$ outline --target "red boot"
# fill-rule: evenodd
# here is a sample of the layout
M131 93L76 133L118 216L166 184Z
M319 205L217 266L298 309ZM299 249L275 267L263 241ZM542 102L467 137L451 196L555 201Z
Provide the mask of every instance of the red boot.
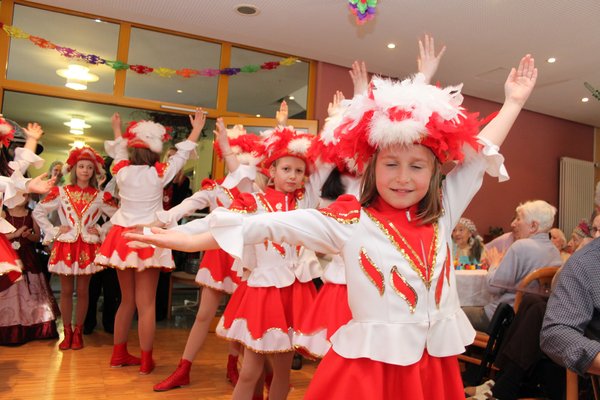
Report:
M152 350L148 351L141 350L141 363L139 373L143 375L150 374L153 370L155 368L155 364L153 359L152 358Z
M239 378L238 363L238 356L234 356L230 354L229 356L228 354L227 371L226 376L227 378L232 384L234 386L236 385Z
M182 358L179 363L178 367L171 375L161 382L153 386L153 390L159 392L166 391L184 386L189 385L190 381L190 371L192 363L187 360Z
M141 359L128 353L127 348L127 342L123 343L114 345L112 354L110 362L110 366L114 368L119 367L135 365L141 365Z
M64 337L63 341L59 344L59 349L64 351L70 349L72 345L73 335L73 333L71 325L68 325L64 326Z
M78 350L83 348L84 347L83 343L82 328L80 325L76 325L76 326L73 332L71 347L72 350Z

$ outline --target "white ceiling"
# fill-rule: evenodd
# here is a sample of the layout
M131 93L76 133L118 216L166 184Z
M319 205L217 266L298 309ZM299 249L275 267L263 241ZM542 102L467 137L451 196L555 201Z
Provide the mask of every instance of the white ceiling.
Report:
M49 0L38 2L70 9L200 35L347 66L355 59L365 59L371 72L401 77L415 70L416 39L427 32L449 47L437 78L444 84L465 83L464 92L469 95L500 102L503 98L502 84L508 70L524 53L531 52L538 62L540 75L537 88L526 107L530 110L594 126L600 126L600 102L592 97L583 84L585 80L600 89L600 1L593 0L380 0L375 19L363 26L357 26L347 10L345 0L128 0ZM235 5L252 3L261 10L258 16L241 16L234 11ZM395 41L397 48L389 51L385 45ZM549 57L557 57L555 65L544 62ZM581 97L590 97L589 103L581 103Z

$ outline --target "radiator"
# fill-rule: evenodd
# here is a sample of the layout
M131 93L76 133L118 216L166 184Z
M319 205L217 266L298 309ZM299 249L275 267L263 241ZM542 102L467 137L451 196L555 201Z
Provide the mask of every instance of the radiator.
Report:
M583 219L589 220L594 208L594 166L593 162L575 159L563 156L560 160L559 214L558 226L565 234L568 241L573 230L578 224Z

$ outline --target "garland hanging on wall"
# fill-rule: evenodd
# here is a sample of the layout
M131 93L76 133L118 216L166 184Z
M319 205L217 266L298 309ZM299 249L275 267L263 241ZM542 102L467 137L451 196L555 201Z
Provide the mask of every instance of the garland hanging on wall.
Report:
M36 36L31 35L16 27L0 23L0 28L10 37L14 39L27 39L33 44L41 48L54 50L64 57L89 64L96 65L104 65L116 70L130 70L142 75L153 73L164 78L170 78L174 76L179 76L185 78L191 78L199 76L206 77L215 77L220 75L233 76L242 73L253 73L263 70L273 70L281 66L290 66L295 64L299 60L295 57L290 57L277 61L268 61L260 65L251 64L236 68L228 68L218 69L208 68L200 70L189 68L174 69L163 67L153 67L142 65L133 65L117 60L107 60L96 55L83 53L71 48L55 44L46 39Z

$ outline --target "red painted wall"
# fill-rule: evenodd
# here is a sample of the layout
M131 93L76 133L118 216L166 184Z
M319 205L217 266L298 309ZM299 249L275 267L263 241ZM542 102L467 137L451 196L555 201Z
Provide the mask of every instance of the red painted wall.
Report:
M529 111L522 111L500 151L506 159L505 163L511 179L501 184L488 176L485 177L483 187L474 199L464 215L474 221L482 235L486 234L490 226L500 226L506 231L510 229L510 222L514 214L515 207L522 202L534 199L542 199L558 207L559 185L559 162L561 157L569 157L593 162L593 127ZM347 99L352 96L352 84L348 74L348 68L320 62L317 69L315 116L321 127L327 114L327 105L337 89L342 90ZM500 109L500 104L472 97L465 96L464 105L471 111L479 111L482 117Z

